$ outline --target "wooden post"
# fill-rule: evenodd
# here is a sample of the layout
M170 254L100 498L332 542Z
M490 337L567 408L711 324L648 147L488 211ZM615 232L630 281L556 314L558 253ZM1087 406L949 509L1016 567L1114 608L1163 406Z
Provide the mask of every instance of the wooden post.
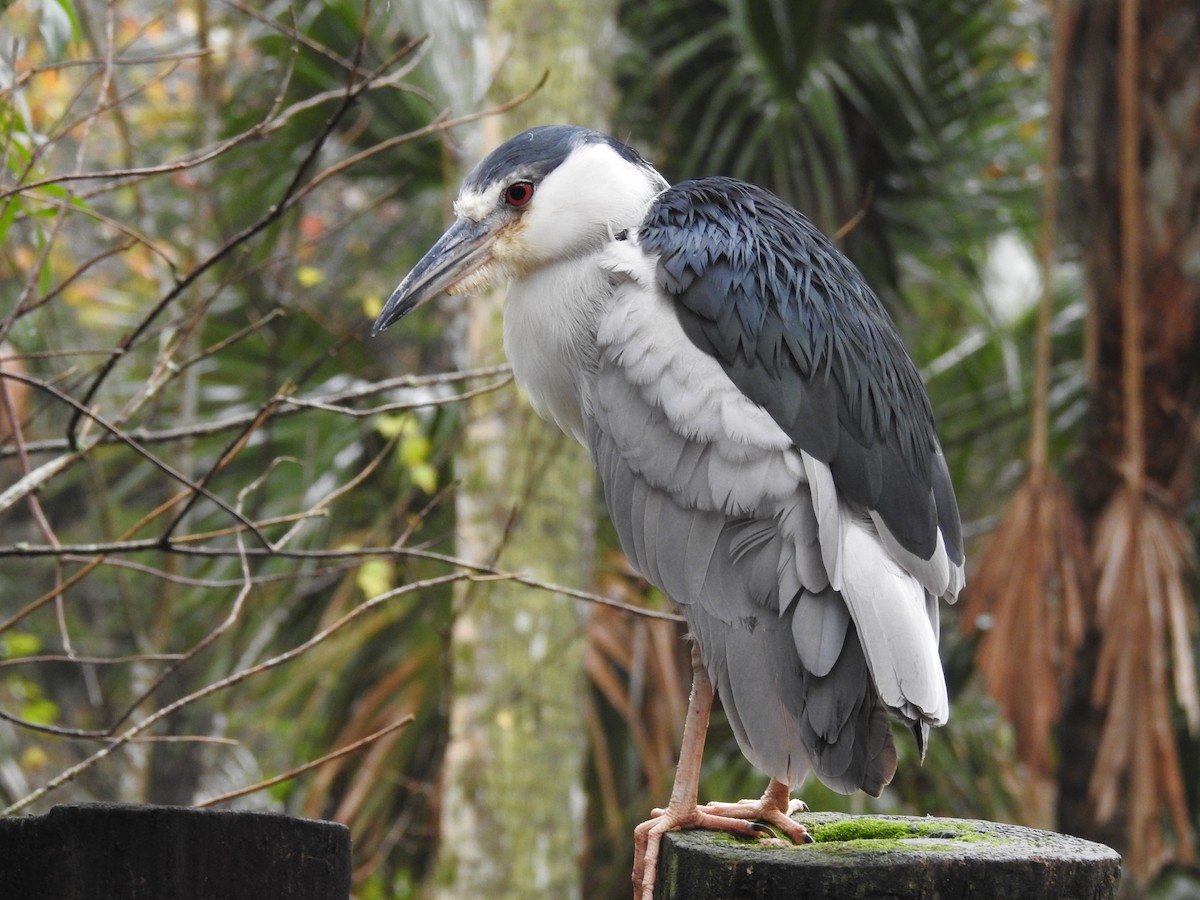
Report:
M351 868L349 830L343 825L267 813L211 811L172 807L98 804L54 807L47 815L0 819L0 895L6 900L271 900L348 900Z
M813 834L815 843L799 847L783 840L748 841L703 831L671 833L663 840L655 900L715 900L734 897L750 900L863 900L880 897L901 900L971 897L1034 900L1114 900L1120 880L1120 856L1108 847L1061 834L976 820L885 816L851 816L833 813L804 813L796 816Z

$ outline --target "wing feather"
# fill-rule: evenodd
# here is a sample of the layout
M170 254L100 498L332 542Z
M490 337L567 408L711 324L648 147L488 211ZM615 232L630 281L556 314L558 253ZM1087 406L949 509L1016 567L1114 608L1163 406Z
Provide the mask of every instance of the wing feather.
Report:
M949 715L949 704L936 641L936 632L927 615L926 593L920 584L890 556L868 526L860 521L850 521L845 531L846 554L855 560L855 565L846 568L843 595L860 635L875 684L885 704L910 722L924 721L937 725L944 724Z
M785 437L770 433L770 419L730 435L717 416L686 437L670 411L656 405L624 363L644 358L639 347L602 346L587 421L587 438L619 538L634 566L681 605L747 759L772 776L797 786L811 767L829 786L848 792L861 788L877 793L890 778L896 763L885 717L873 714L881 702L863 662L861 646L843 602L831 591L819 548L820 534L802 460ZM796 638L797 603L807 585L833 602L816 639L806 632ZM709 373L703 355L685 340L659 342L677 351L666 367ZM670 313L669 300L636 283L617 301ZM736 387L718 370L706 388L715 403L745 403ZM641 325L656 328L657 339L669 333L674 318L668 315ZM626 340L637 344L641 330L628 333ZM802 624L814 616L799 615Z
M661 288L676 300L680 325L691 342L718 361L735 385L772 417L795 446L829 466L840 494L878 515L895 541L916 558L930 559L941 546L952 564L961 569L963 559L961 529L952 487L938 443L932 412L917 372L885 310L854 267L811 222L767 191L730 178L706 178L675 185L657 198L637 235L641 246L658 259L657 277Z
M817 676L825 676L830 672L842 651L850 619L846 605L837 591L831 588L816 594L805 591L798 598L792 620L793 638L802 663L807 670Z

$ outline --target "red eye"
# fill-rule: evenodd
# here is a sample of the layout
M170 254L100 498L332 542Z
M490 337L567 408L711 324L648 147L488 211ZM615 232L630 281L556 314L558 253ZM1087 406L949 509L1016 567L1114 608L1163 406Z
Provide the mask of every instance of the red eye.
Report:
M520 207L526 205L531 199L534 193L534 187L531 182L521 181L512 184L505 189L504 194L504 200L509 206L516 207Z

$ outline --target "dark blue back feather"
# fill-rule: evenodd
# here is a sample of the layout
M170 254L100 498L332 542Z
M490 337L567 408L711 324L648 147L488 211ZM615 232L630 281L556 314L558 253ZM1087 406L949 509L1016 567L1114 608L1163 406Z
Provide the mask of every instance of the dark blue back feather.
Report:
M940 451L928 398L915 367L884 308L855 267L807 218L764 189L730 178L714 177L682 182L656 198L639 232L640 245L659 256L657 275L662 288L678 298L678 313L685 332L701 349L717 358L735 383L776 420L797 446L829 465L839 491L850 500L876 511L905 548L926 559L933 555L940 526L953 562L962 562L962 537L954 494Z

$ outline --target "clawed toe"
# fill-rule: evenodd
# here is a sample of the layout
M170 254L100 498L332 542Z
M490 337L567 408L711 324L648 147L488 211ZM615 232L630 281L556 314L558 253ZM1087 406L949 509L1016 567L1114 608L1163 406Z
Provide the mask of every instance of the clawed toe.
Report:
M713 807L741 808L736 804L709 804L704 807L656 809L652 811L652 818L635 827L635 839L633 879L635 900L652 900L653 891L662 836L669 831L693 829L713 830L759 840L778 840L770 826L750 819L761 818L768 822L767 817L727 816L711 812ZM803 832L803 826L787 820ZM789 837L795 838L784 828Z
M751 820L770 827L772 834L781 833L797 844L809 843L813 840L804 826L791 818L792 814L808 810L803 801L789 798L787 785L773 781L761 798L756 800L744 799L735 803L710 802L699 808L702 813L726 819Z

